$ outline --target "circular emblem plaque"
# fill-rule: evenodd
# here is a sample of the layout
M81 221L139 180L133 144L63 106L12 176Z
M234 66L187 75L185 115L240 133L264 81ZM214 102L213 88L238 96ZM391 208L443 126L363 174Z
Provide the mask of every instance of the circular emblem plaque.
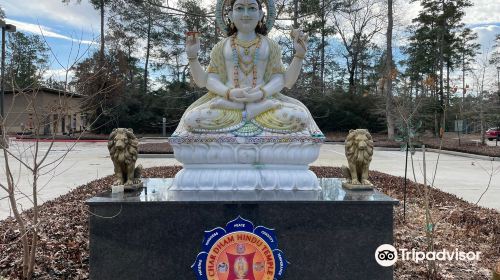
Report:
M238 218L228 223L225 228L218 227L210 231L205 231L205 237L203 241L203 251L199 253L197 258L192 267L197 276L197 280L268 280L281 279L286 269L287 263L281 250L277 249L277 241L276 236L273 230L262 226L254 227L250 221L238 217Z

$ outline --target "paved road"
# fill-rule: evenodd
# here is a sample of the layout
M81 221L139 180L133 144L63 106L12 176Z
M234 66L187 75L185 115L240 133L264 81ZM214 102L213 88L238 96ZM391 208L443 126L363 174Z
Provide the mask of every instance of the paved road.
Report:
M64 143L56 142L46 160L47 163L54 162L52 165L42 169L41 176L39 180L39 190L38 200L42 202L55 198L73 189L90 181L109 175L113 174L113 166L107 148L107 143L79 143L68 153L66 153L73 143ZM20 165L19 162L9 157L10 167L13 171L14 180L21 191L28 196L32 194L32 174L28 169ZM12 141L10 148L12 152L21 157L32 166L34 148L32 142L24 142ZM152 159L140 160L144 167L179 164L173 159L163 159ZM10 209L7 199L1 199L6 195L4 190L0 189L0 220L10 215ZM5 164L3 152L0 158L0 184L6 185ZM19 192L20 198L18 202L22 209L30 208L33 204ZM48 149L50 143L40 143L40 152L43 153ZM61 158L66 154L65 159Z
M500 210L500 160L492 161L487 159L487 157L477 158L471 158L457 155L441 154L439 160L435 177L434 186L442 190L456 195L470 202L476 203L489 184L490 174L493 174L489 189L480 201L479 205ZM405 170L405 153L400 151L387 151L375 150L373 160L370 169L398 176L404 176ZM338 166L345 164L344 149L344 145L327 145L322 146L322 152L320 158L313 164L318 165ZM431 184L438 157L438 154L433 152L426 152L426 159L428 184ZM414 162L416 181L423 184L423 163L422 154L419 150L414 156ZM408 178L414 180L410 158L408 164Z
M43 202L57 197L77 187L90 181L113 173L113 167L108 155L106 143L79 143L60 161L72 143L55 143L52 151L48 156L46 162L56 162L43 169L39 181L39 200ZM449 155L441 155L435 182L436 187L459 196L475 203L488 184L490 169L493 168L498 173L493 178L490 188L481 201L480 205L493 208L500 209L500 161L492 161ZM399 176L404 176L404 164L405 156L403 152L395 151L375 151L371 169ZM312 165L333 166L339 166L345 164L344 149L343 145L327 144L322 146L321 157ZM10 167L13 171L14 179L21 192L29 196L31 192L32 176L30 171L11 158ZM17 156L29 162L33 162L33 142L12 142L11 149ZM179 164L174 158L140 158L139 162L145 167ZM5 191L0 189L0 220L11 214ZM422 156L418 152L415 156L415 162L417 181L422 182ZM428 178L436 162L437 153L427 153ZM0 184L6 184L5 165L3 153L0 157ZM31 207L32 203L20 193L18 203L23 210ZM50 144L40 142L40 151L45 152Z
M496 140L491 141L487 140L486 139L486 144L489 146L496 146L500 147L500 141L498 141L498 144Z

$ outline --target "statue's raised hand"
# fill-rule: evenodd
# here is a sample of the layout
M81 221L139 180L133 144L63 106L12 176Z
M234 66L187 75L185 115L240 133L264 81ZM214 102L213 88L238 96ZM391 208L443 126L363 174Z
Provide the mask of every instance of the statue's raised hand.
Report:
M306 53L307 49L308 35L303 33L300 29L292 29L291 33L291 37L292 37L294 43L295 55L300 57L304 57Z
M190 31L186 32L186 37L185 50L188 58L196 58L200 49L200 44L199 33L195 27L194 31Z

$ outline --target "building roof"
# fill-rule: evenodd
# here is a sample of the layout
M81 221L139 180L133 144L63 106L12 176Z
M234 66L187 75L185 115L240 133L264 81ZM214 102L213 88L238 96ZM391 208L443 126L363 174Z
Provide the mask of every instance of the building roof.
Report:
M78 98L82 98L85 96L84 95L77 93L47 87L40 87L36 88L30 88L22 90L24 92L35 92L33 91L39 92L43 92L58 95L64 95ZM14 92L22 92L19 90L5 90L5 94L11 94Z

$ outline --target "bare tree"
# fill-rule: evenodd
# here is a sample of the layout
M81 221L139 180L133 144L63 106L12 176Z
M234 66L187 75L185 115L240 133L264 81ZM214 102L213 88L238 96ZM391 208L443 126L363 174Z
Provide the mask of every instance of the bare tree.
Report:
M379 0L350 0L345 2L338 12L332 14L333 25L335 30L339 35L344 48L342 55L345 59L349 76L349 93L356 93L356 86L355 75L363 53L371 41L374 36L382 30L384 21L384 17Z
M486 74L488 66L488 52L486 52L482 58L477 59L477 69L472 72L474 80L474 88L477 94L479 103L478 105L480 126L481 142L484 146L485 142L485 102L484 102L486 90L485 89L486 78Z
M388 20L386 38L386 51L385 74L385 81L386 83L384 88L386 92L386 113L387 131L388 139L393 141L394 137L395 124L394 119L392 112L393 104L392 81L393 67L392 44L393 18L393 0L387 0L387 10Z
M24 112L29 112L30 118L29 126L22 127L24 133L29 132L33 139L27 144L3 146L3 162L5 166L6 180L0 182L0 190L6 193L0 196L8 199L11 212L16 221L19 232L19 241L22 245L22 279L32 279L36 261L37 248L39 241L39 230L45 219L39 214L39 195L45 186L40 180L43 175L54 176L54 171L74 148L80 138L92 124L85 126L76 140L71 145L67 146L63 153L54 153L54 142L56 134L47 136L47 126L57 126L67 117L70 110L71 99L75 97L75 93L69 92L68 83L69 73L77 62L88 52L90 44L86 49L80 41L77 46L73 45L70 51L69 57L77 57L71 64L63 65L55 55L55 60L64 70L63 90L59 90L52 106L40 106L40 85L34 85L27 87L21 87L11 79L12 97L11 105L6 112L6 117L1 120L2 135L6 135L16 118L13 108L15 104L25 104ZM30 213L22 213L24 207L18 202L22 199L28 201L27 205L32 206ZM24 180L20 180L22 168L28 171L29 176ZM48 146L41 144L40 139L50 140ZM14 164L20 167L16 172L12 167Z

